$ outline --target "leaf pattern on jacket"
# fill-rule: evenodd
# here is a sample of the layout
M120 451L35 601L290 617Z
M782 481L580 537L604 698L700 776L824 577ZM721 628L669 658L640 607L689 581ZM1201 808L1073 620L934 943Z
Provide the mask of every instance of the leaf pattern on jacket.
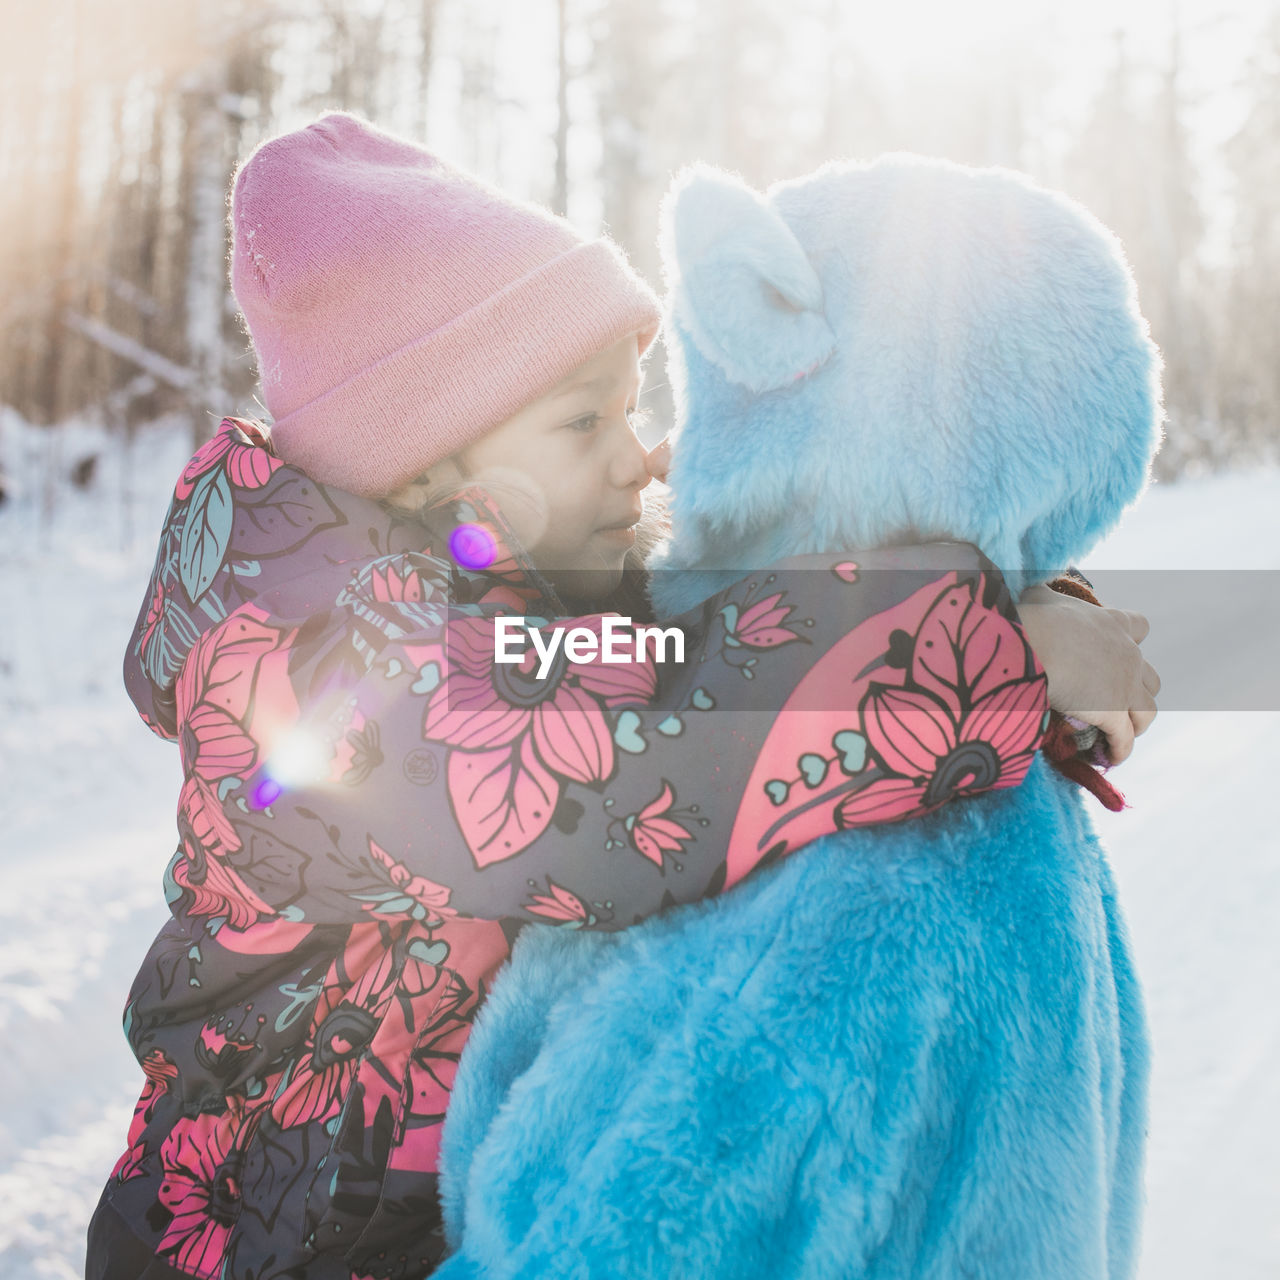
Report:
M571 618L479 488L418 521L314 480L276 457L258 424L227 418L180 475L125 663L125 683L146 725L180 747L179 841L164 880L172 917L153 944L128 995L125 1031L147 1077L121 1157L104 1194L154 1252L193 1275L231 1280L421 1278L445 1250L436 1192L440 1134L460 1053L516 933L529 925L613 931L670 906L710 895L844 822L910 818L958 794L1016 783L1038 741L1044 680L993 569L963 543L920 553L927 567L906 573L903 555L818 556L743 579L673 621L690 641L684 663L571 661L561 652L549 675L493 662L494 618L513 614L601 631L602 614ZM487 568L467 569L450 556L451 534L462 522L483 531L493 552ZM992 773L955 771L958 751L986 746ZM936 602L954 597L964 608L960 627L937 615ZM952 646L954 661L922 656L932 643Z

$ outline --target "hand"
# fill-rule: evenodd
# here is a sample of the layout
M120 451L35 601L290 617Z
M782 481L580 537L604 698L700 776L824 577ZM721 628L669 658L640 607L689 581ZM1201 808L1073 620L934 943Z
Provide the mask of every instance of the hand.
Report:
M1028 639L1047 672L1049 705L1058 711L1097 726L1106 736L1111 764L1118 764L1131 754L1135 737L1148 729L1158 713L1155 700L1161 684L1158 674L1144 659L1138 646L1150 629L1146 618L1138 613L1093 605L1039 585L1025 590L1017 607Z

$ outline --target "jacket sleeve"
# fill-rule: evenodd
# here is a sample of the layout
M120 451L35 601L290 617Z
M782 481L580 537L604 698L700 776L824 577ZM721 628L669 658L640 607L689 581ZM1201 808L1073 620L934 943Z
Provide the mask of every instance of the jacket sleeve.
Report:
M248 604L201 638L177 682L185 777L179 820L188 860L176 859L174 877L203 910L242 924L274 914L321 924L392 918L519 918L601 930L620 929L668 906L718 893L754 870L835 829L911 818L949 802L1021 781L1043 734L1046 683L997 571L967 544L947 543L864 554L857 563L834 556L801 556L730 584L694 609L663 623L665 650L651 633L638 659L635 628L601 614L544 622L541 655L525 642L521 661L495 661L500 641L514 658L523 624L474 607L450 610L433 626L406 605L404 626L363 632L329 611L294 623ZM564 628L554 653L549 632Z
M167 607L173 579L170 569L178 560L182 523L174 518L180 502L175 498L171 503L161 531L157 553L140 608L123 657L122 676L125 690L144 723L158 737L172 742L177 736L176 706L173 697L173 682L198 634L190 615L184 611Z

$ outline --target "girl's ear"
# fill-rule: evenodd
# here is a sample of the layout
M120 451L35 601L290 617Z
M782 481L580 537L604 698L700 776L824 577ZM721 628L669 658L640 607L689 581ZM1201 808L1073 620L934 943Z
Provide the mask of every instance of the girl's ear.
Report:
M723 371L729 380L757 393L780 388L823 363L833 352L836 340L824 316L822 285L799 242L782 218L753 190L734 175L706 166L695 166L679 173L664 198L660 215L660 245L671 317L686 331L704 357Z

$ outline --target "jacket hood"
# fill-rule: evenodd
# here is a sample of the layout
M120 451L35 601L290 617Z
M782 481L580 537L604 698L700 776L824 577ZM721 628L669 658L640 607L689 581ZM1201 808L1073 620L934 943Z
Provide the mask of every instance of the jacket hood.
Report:
M361 630L376 648L375 633L392 637L406 625L441 622L449 606L465 605L478 593L478 584L467 568L431 550L449 546L452 529L463 522L479 526L490 538L494 558L485 575L486 599L491 599L495 574L508 585L505 603L524 612L558 610L559 602L518 544L501 515L480 489L470 487L455 501L423 516L393 513L375 500L323 484L275 456L268 433L255 422L225 417L214 436L197 450L179 476L162 529L151 579L125 655L123 673L126 690L145 723L160 737L175 739L179 728L174 685L198 639L243 606L253 603L276 617L301 622L336 605L350 610L357 630L354 652L361 653Z

